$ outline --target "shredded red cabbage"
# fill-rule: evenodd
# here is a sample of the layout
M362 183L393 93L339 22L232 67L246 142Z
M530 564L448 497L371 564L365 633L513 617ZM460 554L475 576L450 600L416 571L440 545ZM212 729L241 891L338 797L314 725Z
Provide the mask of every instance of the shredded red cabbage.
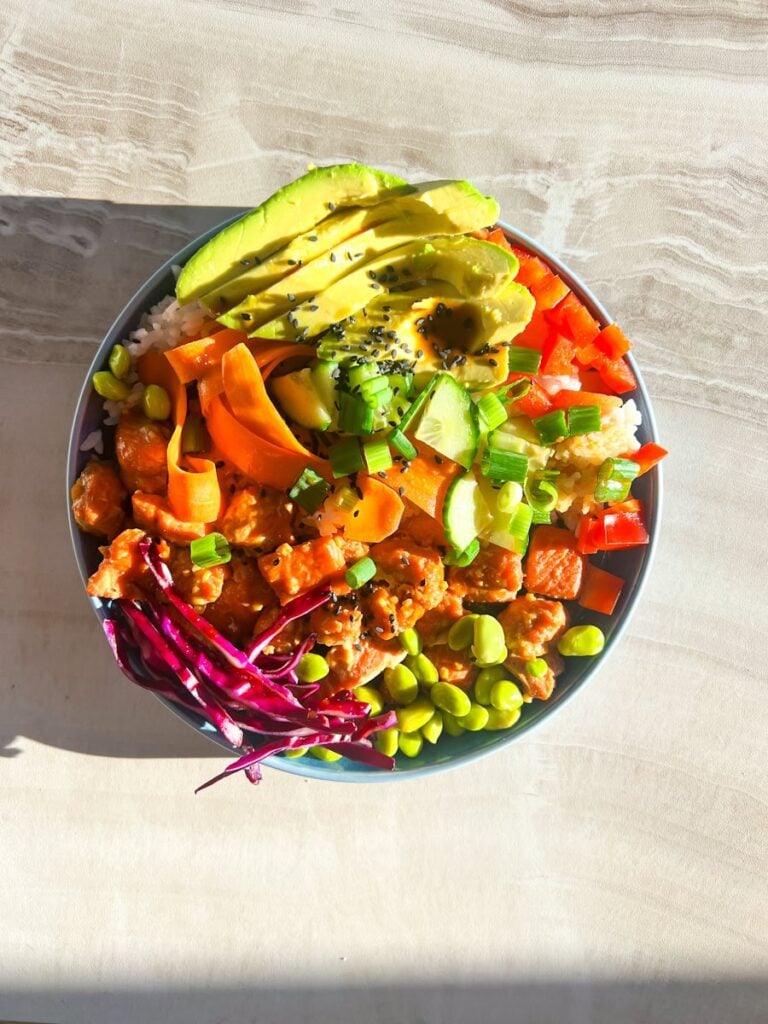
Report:
M112 616L102 624L119 668L131 681L205 717L242 756L199 788L197 792L241 770L249 781L257 784L261 778L260 762L271 755L294 748L320 745L374 767L392 769L395 762L374 749L369 738L377 730L392 726L396 720L393 711L371 718L369 706L347 693L322 698L317 684L300 684L295 673L300 658L315 645L315 636L307 637L295 651L284 655L264 655L264 651L287 624L304 617L331 597L327 587L314 590L287 604L270 627L254 639L246 652L237 648L179 595L167 565L161 560L157 545L148 538L140 542L140 550L166 602L148 598L140 603L124 600L111 601ZM246 742L248 736L260 745Z

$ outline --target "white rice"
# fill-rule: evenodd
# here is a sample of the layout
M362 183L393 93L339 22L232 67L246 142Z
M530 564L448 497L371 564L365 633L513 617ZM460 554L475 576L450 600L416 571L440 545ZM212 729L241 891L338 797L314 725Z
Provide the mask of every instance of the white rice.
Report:
M93 451L100 455L104 453L104 443L102 430L98 429L89 433L80 445L80 451L83 452Z

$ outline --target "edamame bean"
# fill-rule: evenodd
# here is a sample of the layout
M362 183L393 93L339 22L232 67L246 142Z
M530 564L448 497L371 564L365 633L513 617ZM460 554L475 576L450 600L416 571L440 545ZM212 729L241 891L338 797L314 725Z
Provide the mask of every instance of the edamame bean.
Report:
M475 621L479 616L475 614L470 614L463 617L455 622L451 627L448 634L448 645L452 651L456 651L465 649L473 642L474 628Z
M421 653L422 647L421 639L416 630L411 627L400 632L398 638L403 649L410 655L415 656Z
M396 713L399 729L405 733L416 733L434 716L435 708L431 700L425 696L420 696L406 707L397 709Z
M307 753L308 748L304 747L300 747L287 750L286 749L283 753L286 758L294 759L299 758L303 756Z
M399 730L395 727L391 727L374 733L372 738L375 748L382 754L389 757L394 757L398 750L399 746Z
M200 417L193 414L188 416L182 429L181 440L182 453L194 453L206 451L210 445L210 441L204 423Z
M384 681L387 690L393 701L402 705L407 705L414 701L418 695L418 682L413 672L405 665L398 665L384 670Z
M375 716L380 714L384 708L384 701L380 693L375 687L368 685L364 685L357 687L354 691L354 696L358 699L366 703L370 706L370 715Z
M442 710L459 718L469 713L471 706L471 700L467 693L457 686L444 682L436 682L429 693L433 703Z
M479 704L488 705L491 703L491 690L493 685L500 680L506 678L508 674L506 668L502 665L483 669L479 672L475 680L474 687L474 693L475 699Z
M145 387L142 397L142 407L145 414L148 418L159 421L167 419L170 415L171 409L171 402L167 391L161 386L152 384Z
M504 631L500 622L491 615L478 615L473 624L473 637L471 650L477 664L481 667L491 666L499 664L505 660L507 656Z
M529 660L525 663L524 668L525 672L534 678L540 678L545 675L548 667L547 662L542 658L537 658Z
M334 762L340 760L342 755L338 753L321 746L313 746L308 749L308 753L316 759L327 762Z
M439 675L437 668L424 653L406 658L406 665L413 673L418 681L426 686L430 686L438 681Z
M111 351L109 359L109 367L114 376L121 381L127 375L131 368L132 363L131 358L126 348L120 344L116 344Z
M491 707L487 709L488 713L488 719L485 726L485 731L499 731L510 728L517 722L521 714L521 707L510 710L501 710Z
M311 683L316 682L326 677L330 670L329 666L325 658L318 654L313 653L309 653L302 656L298 663L296 670L297 677L301 683Z
M412 758L416 757L421 753L423 746L423 739L420 733L400 733L399 738L399 750L407 757Z
M93 374L92 383L95 391L102 397L108 400L117 401L124 401L130 393L131 389L127 384L119 380L110 371L100 371Z
M459 718L459 723L466 729L473 732L482 730L487 723L489 717L489 713L488 709L477 703L472 703L468 714Z
M463 725L462 726L456 717L446 712L442 712L443 725L445 733L453 737L457 737L461 735L466 731Z
M557 647L560 654L567 657L582 656L595 656L603 650L605 643L604 633L597 627L593 625L573 626L565 632L558 642Z
M424 739L433 745L437 743L443 731L443 715L439 710L435 709L432 717L421 729L421 733Z
M493 684L490 696L490 703L495 709L503 711L509 711L521 707L523 703L523 696L518 686L510 680L501 680Z

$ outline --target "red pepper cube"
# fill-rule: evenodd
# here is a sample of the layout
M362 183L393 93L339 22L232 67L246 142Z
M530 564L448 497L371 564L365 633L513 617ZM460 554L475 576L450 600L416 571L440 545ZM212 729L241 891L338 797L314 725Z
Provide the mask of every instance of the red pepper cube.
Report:
M525 262L521 261L519 269L515 279L518 283L530 288L538 282L543 282L551 273L547 265L538 257L529 255Z
M543 352L540 373L547 375L572 375L574 371L573 360L578 350L571 341L561 335L557 335L545 345Z
M633 372L624 359L609 360L603 355L593 363L606 386L615 394L620 395L635 390L637 386L637 382Z
M612 615L620 596L625 581L619 577L587 562L585 570L584 583L578 601L579 605L584 608L607 615Z
M550 272L548 276L532 284L530 289L535 299L537 310L544 311L553 308L569 293L570 288L561 278Z
M528 416L533 419L545 414L551 410L552 404L546 393L535 380L531 380L531 387L527 394L513 403L513 408L516 414Z
M619 359L630 351L631 343L621 329L614 323L604 328L594 341L595 348L609 360L615 360Z
M547 312L547 316L558 331L566 335L579 347L592 343L601 331L600 324L591 315L584 305L574 294L570 293L553 309Z
M535 594L558 599L574 599L581 589L584 563L584 558L577 548L577 538L569 530L550 526L537 526L534 531L528 550L524 579L526 588Z
M541 351L552 336L553 330L550 324L542 312L535 310L530 321L523 331L513 339L512 344Z

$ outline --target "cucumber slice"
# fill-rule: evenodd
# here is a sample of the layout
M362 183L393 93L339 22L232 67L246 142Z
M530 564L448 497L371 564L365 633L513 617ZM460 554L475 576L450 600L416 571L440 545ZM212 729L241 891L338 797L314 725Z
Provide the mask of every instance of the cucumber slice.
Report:
M443 523L447 539L454 549L461 552L465 551L492 520L491 515L478 483L473 474L470 472L455 479L448 489L443 508Z
M310 368L305 368L270 381L272 392L283 412L296 423L307 428L322 431L329 429L332 419L331 412L319 396Z
M476 407L469 394L449 373L439 373L434 379L431 394L425 404L415 435L417 439L429 445L441 454L468 469L472 464L477 450L480 434Z

